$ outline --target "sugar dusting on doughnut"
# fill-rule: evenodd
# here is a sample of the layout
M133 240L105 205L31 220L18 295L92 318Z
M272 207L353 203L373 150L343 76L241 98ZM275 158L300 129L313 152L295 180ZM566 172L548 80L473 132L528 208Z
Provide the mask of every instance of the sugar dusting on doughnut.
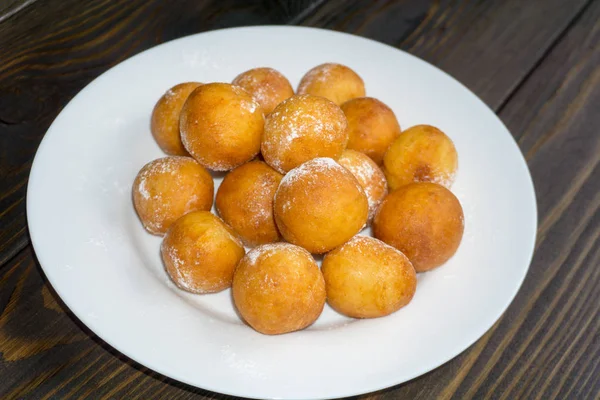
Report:
M316 82L327 82L331 75L332 71L339 66L339 64L333 63L326 63L314 67L305 74L300 83L298 87L298 93L300 94L305 93L308 87Z
M353 150L346 150L337 162L352 173L364 189L369 205L369 221L371 221L377 208L385 196L388 192L387 187L387 182L383 173L371 158L364 154Z
M168 156L150 162L141 169L134 182L133 189L134 206L144 226L152 234L164 234L169 225L181 215L194 210L208 210L212 204L213 184L212 179L206 170L190 157L178 156Z
M281 188L290 185L299 180L302 179L306 180L307 186L318 184L320 179L319 174L329 174L335 170L347 172L344 168L331 158L323 157L321 158L316 158L306 162L288 172L284 177L280 183L279 188L275 195L275 198ZM283 206L284 210L287 210L291 207L292 203L291 199L288 199ZM362 187L357 182L357 187L362 191L363 191Z
M359 253L363 253L363 249L366 247L373 247L377 249L386 249L393 252L398 254L408 262L411 263L407 256L399 250L374 237L362 235L356 235L346 243L339 247L340 250L346 248L352 248L356 249Z
M136 180L137 185L135 189L141 196L144 200L153 202L152 214L149 218L142 221L145 228L153 234L159 234L162 225L159 221L159 216L170 211L170 206L169 202L163 200L163 193L149 188L148 180L159 174L169 174L174 175L175 182L177 179L177 170L185 163L191 160L189 157L179 156L170 156L155 160L145 165L140 172Z
M285 100L279 105L266 117L264 133L261 148L265 161L280 172L284 172L294 166L308 159L321 156L339 157L348 142L347 121L340 108L333 103L326 99L310 95L298 95Z
M274 254L280 251L285 250L304 256L312 258L311 254L306 250L301 247L289 243L283 242L278 242L258 246L249 251L245 256L248 261L250 265L255 265L258 259L264 258L268 258Z
M255 68L244 72L237 76L231 83L241 87L251 94L261 107L264 114L270 113L280 103L294 94L293 89L287 79L279 72L271 68Z
M315 67L307 72L300 82L298 89L298 94L310 94L327 98L339 106L349 100L365 96L366 93L363 79L354 71L345 65L333 63L326 63Z
M235 93L241 96L243 96L240 101L241 105L241 108L245 110L250 113L255 113L260 107L256 100L252 96L250 93L241 87L234 85L233 84L232 88ZM249 94L252 98L244 98Z

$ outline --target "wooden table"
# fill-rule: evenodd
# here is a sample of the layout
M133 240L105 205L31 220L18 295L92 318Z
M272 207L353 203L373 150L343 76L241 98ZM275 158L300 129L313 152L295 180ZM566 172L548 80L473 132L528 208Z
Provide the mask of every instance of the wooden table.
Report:
M181 36L229 26L265 24L299 24L344 31L386 42L431 62L460 80L494 109L513 134L525 156L534 179L539 207L539 229L535 255L525 282L508 311L479 341L453 360L417 379L364 397L375 398L493 398L588 399L600 397L600 0L554 0L376 1L190 0L184 1L126 0L85 1L75 0L3 0L0 9L0 398L222 398L226 397L172 381L137 364L116 352L83 326L61 302L46 281L30 245L26 224L25 201L27 178L36 148L53 119L76 93L102 72L144 49Z

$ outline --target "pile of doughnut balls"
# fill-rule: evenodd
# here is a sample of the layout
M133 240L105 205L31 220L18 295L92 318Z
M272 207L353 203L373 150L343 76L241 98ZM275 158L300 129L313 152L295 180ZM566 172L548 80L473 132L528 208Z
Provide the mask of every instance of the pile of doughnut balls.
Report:
M436 127L421 124L402 131L393 111L379 100L366 96L362 77L345 65L329 63L314 67L303 76L296 92L282 74L271 68L255 68L238 75L231 84L187 82L172 87L158 101L151 115L151 131L157 143L169 156L152 161L141 169L133 185L133 203L146 231L164 237L160 251L168 275L179 288L195 294L215 293L231 287L234 304L244 322L263 334L281 334L306 328L319 317L326 301L339 313L356 319L386 316L409 304L418 286L416 274L443 265L456 251L463 236L464 220L461 204L449 189L457 172L457 153L451 139ZM210 171L228 171L217 191L215 204L218 215L211 213L215 185ZM370 223L375 237L356 235ZM312 256L324 254L321 269Z

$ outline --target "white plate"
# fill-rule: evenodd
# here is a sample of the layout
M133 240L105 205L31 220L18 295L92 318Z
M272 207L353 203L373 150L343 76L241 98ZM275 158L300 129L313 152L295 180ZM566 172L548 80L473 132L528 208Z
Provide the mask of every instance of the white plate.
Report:
M458 82L427 63L391 47L351 35L316 29L272 26L220 30L182 38L145 51L107 71L78 94L54 121L38 149L28 184L27 209L31 239L46 276L68 307L94 332L113 347L138 362L171 378L213 391L255 398L328 398L359 394L398 384L425 373L456 356L486 332L510 304L526 274L532 254L536 230L536 202L532 183L525 161L508 131L490 109ZM307 69L329 60L349 65L365 79L368 95L381 99L394 110L403 128L424 122L440 127L453 139L459 154L460 171L453 190L464 206L466 225L463 241L456 255L443 267L419 276L417 293L410 305L388 317L371 320L349 320L326 308L316 324L304 331L278 336L263 336L240 322L233 309L229 290L215 295L194 296L178 291L165 274L159 255L160 238L145 233L132 207L131 188L135 175L146 162L163 155L149 133L149 118L153 105L167 88L182 81L230 81L239 73L253 67L270 66L284 73L295 86Z

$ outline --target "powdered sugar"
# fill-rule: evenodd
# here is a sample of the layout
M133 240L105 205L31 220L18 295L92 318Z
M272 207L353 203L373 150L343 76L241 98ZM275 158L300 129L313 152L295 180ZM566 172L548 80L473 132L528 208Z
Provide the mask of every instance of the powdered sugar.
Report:
M280 187L291 184L304 176L311 176L317 173L329 173L332 169L343 170L343 168L335 161L331 158L325 157L321 157L310 160L291 170L286 174L280 183Z
M154 160L144 166L137 176L137 185L135 189L144 200L153 200L160 201L163 195L158 191L151 190L148 184L148 179L155 179L156 175L167 174L175 175L180 167L186 162L193 161L192 158L180 156L169 156Z
M162 241L161 250L167 271L175 284L180 288L189 292L199 294L211 293L222 290L227 281L227 277L223 276L221 279L200 280L194 271L204 267L202 258L197 257L191 258L189 253L186 248L169 243L168 238ZM241 246L241 242L227 231L231 239ZM179 253L181 249L183 256Z
M309 252L301 247L289 243L283 242L276 242L278 243L273 243L261 245L256 247L246 254L246 259L250 265L255 265L259 258L262 259L271 257L274 253L285 251L291 252L306 257L310 257L312 260L312 257Z
M242 242L237 236L233 234L228 230L227 231L228 237L239 246L242 247L244 247Z
M138 186L138 190L143 199L148 200L150 197L150 191L149 193L147 186L146 188L147 177L144 177L142 180L141 178Z
M456 171L449 174L435 174L432 176L427 176L421 177L414 179L418 182L430 182L438 184L450 189L455 179Z
M377 208L387 193L387 183L384 174L374 162L367 156L352 150L346 150L339 159L339 164L351 172L361 185L367 198L369 207L369 214L368 221L372 219Z
M293 96L294 92L290 82L278 71L271 68L262 67L252 69L239 75L233 80L233 84L241 86L251 94L261 107L264 114L266 115L273 111L276 106L289 97Z
M361 254L363 254L363 248L369 249L369 252L373 254L380 254L384 250L390 250L399 255L407 262L410 262L406 256L399 250L376 238L370 236L360 235L356 235L343 245L339 247L339 250L350 248L357 250Z
M301 81L298 87L298 93L301 94L305 93L308 87L316 82L325 82L330 78L332 71L340 66L340 64L332 63L326 63L317 66L308 71L304 76Z
M162 242L161 249L163 255L166 259L165 261L172 264L173 268L169 268L167 269L170 274L173 273L177 276L172 277L177 286L185 290L192 292L198 292L197 288L194 284L193 280L188 271L184 266L185 265L184 261L180 256L177 248L173 246L168 246L165 241Z
M192 191L186 191L186 193L178 193L177 190L181 182L182 177L179 173L180 169L187 163L196 163L192 158L181 156L169 156L152 161L144 166L137 175L133 188L133 196L136 209L142 218L142 223L148 231L154 234L161 234L164 230L164 225L171 215L174 196L189 196L184 210L187 212L195 209L199 199L199 194ZM157 181L171 181L170 188L165 190L164 186L155 184ZM168 178L160 177L168 174Z
M294 143L305 138L305 143L311 143L311 147L315 157L328 155L336 146L343 150L348 140L346 119L341 110L328 100L310 95L300 95L289 98L276 107L274 111L268 115L265 121L263 140L261 147L265 159L269 164L280 172L285 172L284 159L293 165L296 159Z
M273 83L279 81L286 81L285 77L275 70L271 68L258 68L253 70L247 71L237 76L232 83L241 87L250 93L261 106L266 107L272 100L273 96L277 96L277 89Z
M173 89L173 87L165 92L164 96L163 96L165 100L167 103L171 101L174 96L175 98L176 93Z
M325 157L321 157L310 160L291 170L285 175L280 184L275 196L275 202L277 202L277 195L281 189L291 185L300 180L304 180L305 190L310 190L311 186L316 185L321 185L323 181L321 178L324 175L330 176L336 172L348 175L348 171L331 158ZM293 206L293 198L289 195L282 207L285 212ZM357 190L364 193L363 189L356 179L352 179L356 186Z
M266 223L273 220L272 206L274 194L277 188L277 181L273 178L269 176L265 176L252 187L254 194L254 198L246 207L250 215L250 224L257 228Z

